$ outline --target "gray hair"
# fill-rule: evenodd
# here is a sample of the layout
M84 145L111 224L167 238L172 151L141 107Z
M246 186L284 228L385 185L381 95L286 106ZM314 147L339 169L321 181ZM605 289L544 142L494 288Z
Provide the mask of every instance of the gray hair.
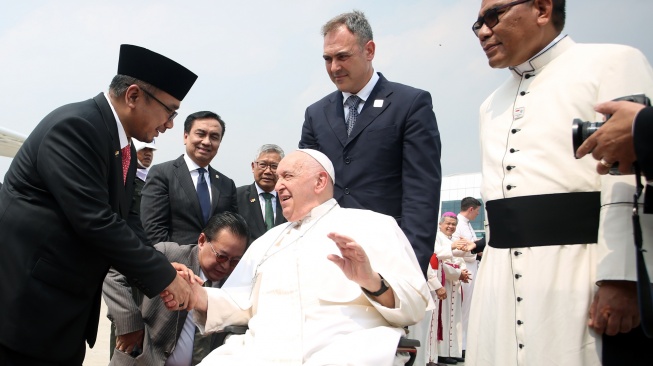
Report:
M109 87L110 92L113 96L117 98L122 97L129 87L133 84L140 86L138 87L145 90L148 92L153 93L158 89L150 84L130 76L118 74L112 80ZM145 97L149 100L149 97L146 93Z
M282 148L275 144L264 144L258 149L254 158L254 160L257 160L262 153L277 153L279 154L281 159L283 159L285 155L285 154Z
M442 216L441 217L439 221L439 225L440 224L444 223L445 219L448 218L452 218L456 221L456 225L458 221L458 218L453 216L445 215L444 215Z
M361 47L364 47L367 42L373 39L373 33L370 25L363 12L354 9L352 12L340 14L327 22L322 28L322 35L326 36L327 33L336 29L342 25L346 26L348 30L356 36Z

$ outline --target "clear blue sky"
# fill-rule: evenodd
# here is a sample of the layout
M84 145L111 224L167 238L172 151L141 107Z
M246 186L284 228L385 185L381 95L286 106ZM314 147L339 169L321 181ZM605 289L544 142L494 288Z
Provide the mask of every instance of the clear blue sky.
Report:
M355 9L365 12L373 28L377 50L373 66L389 79L424 89L431 93L443 143L442 165L444 175L481 171L477 121L479 104L508 76L508 71L491 69L471 29L480 5L480 0L366 1L208 1L133 1L118 0L106 2L69 0L65 1L15 1L4 4L0 19L0 69L4 71L0 100L1 126L27 135L44 116L58 106L87 99L106 89L116 71L119 45L129 43L144 46L178 61L199 75L199 79L182 104L175 127L159 137L154 163L173 159L183 153L183 122L187 115L198 110L211 110L223 116L227 126L223 143L212 165L240 185L249 184L253 180L249 165L257 148L264 143L277 143L289 152L296 148L306 107L335 89L324 70L320 26L334 15ZM652 61L653 57L653 40L648 22L653 10L653 0L577 0L568 2L566 32L577 42L628 44L638 48ZM8 167L10 159L0 157L0 181Z

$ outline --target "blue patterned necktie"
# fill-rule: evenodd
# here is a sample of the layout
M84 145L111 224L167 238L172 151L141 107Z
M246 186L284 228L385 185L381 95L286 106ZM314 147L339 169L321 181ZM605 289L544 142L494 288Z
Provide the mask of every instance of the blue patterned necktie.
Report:
M204 220L204 225L208 222L210 215L211 207L209 191L207 182L205 178L206 169L202 168L197 169L199 174L197 184L197 195L202 212Z
M357 118L359 114L358 111L358 105L363 100L356 95L352 95L348 97L345 103L349 110L347 121L347 135L349 136L353 128Z

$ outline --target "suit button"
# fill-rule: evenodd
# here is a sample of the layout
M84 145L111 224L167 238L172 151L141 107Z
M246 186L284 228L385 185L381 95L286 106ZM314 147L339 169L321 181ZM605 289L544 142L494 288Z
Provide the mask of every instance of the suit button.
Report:
M523 96L527 93L525 91L521 91L520 94L522 96Z
M520 151L513 148L512 147L509 151L510 153L514 153L518 151Z
M524 323L520 320L518 320L517 323L518 325L522 325Z
M521 297L517 297L517 301L520 302L524 299Z
M344 194L349 195L350 193L348 188L345 188L344 190Z
M346 157L344 161L346 165L347 164L350 164L351 160L349 157Z
M511 185L507 185L506 188L508 190L510 190L514 187Z
M522 254L521 252L517 251L515 251L514 254L516 256L518 256Z
M522 277L520 274L516 274L515 277L516 279L520 279L518 278Z
M513 134L515 134L521 130L522 129L515 129L517 128L511 130L512 135Z
M524 346L525 345L520 343L519 346L519 347L521 350Z

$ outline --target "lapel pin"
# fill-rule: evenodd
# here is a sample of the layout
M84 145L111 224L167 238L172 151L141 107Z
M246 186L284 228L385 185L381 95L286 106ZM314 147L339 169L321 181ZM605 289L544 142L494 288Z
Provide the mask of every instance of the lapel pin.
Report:
M216 179L219 179L219 177L217 173L215 176Z
M254 203L252 202L255 202L255 198L251 198L250 201L250 202Z
M118 149L116 152L115 150L115 157L118 157L119 153Z
M384 100L380 99L376 99L374 102L373 106L377 108L379 108L383 106Z

